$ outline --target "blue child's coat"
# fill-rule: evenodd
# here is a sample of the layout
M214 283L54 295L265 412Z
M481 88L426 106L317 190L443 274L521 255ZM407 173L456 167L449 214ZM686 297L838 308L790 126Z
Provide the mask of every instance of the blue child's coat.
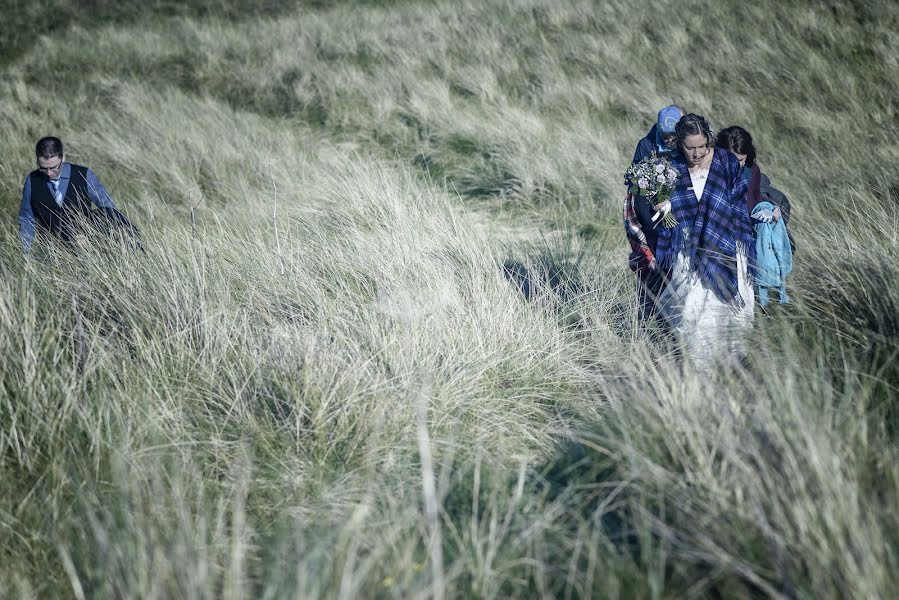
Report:
M792 270L793 265L792 252L787 230L783 218L768 223L754 219L754 224L757 266L756 273L756 283L758 287L760 305L765 306L768 302L768 288L775 288L779 290L780 304L789 302L785 287L785 279ZM776 208L774 204L764 201L758 203L753 210L753 215L765 210L772 211Z

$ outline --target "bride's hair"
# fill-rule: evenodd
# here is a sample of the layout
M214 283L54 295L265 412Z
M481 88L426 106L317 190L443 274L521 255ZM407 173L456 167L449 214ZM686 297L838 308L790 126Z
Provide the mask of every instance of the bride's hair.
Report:
M690 135L705 135L709 148L714 148L716 140L715 135L708 122L704 117L693 113L689 113L680 118L675 127L675 132L678 149L682 148L686 137Z

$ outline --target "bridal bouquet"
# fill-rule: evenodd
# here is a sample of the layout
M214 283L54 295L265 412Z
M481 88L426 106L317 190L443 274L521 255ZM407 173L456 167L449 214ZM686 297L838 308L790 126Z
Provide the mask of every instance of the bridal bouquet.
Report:
M630 166L625 173L629 193L645 197L650 201L656 211L652 219L654 223L662 217L662 224L668 229L678 224L671 213L670 197L678 175L677 171L666 157L653 154Z

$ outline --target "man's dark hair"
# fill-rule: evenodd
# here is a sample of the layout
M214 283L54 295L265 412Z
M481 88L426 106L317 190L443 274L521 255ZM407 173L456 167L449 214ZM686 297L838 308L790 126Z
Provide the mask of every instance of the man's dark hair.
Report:
M730 126L720 131L718 135L717 146L738 154L744 154L747 156L745 165L751 166L755 163L756 157L756 152L753 142L752 137L747 130L739 126Z
M49 159L57 156L62 157L64 153L63 143L59 138L50 136L41 138L37 143L35 150L37 158Z

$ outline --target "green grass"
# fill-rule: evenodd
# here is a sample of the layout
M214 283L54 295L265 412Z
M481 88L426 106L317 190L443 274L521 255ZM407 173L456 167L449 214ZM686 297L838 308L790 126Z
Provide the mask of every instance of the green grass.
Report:
M13 4L3 28L0 122L7 135L0 157L9 224L0 240L0 597L298 597L701 597L892 598L899 594L893 573L899 571L897 359L899 334L898 152L894 140L899 11L890 4L743 5L511 2L275 3L67 3ZM739 123L754 133L762 167L792 199L797 268L790 280L793 305L757 317L748 364L700 375L682 366L633 321L633 292L620 220L623 171L658 107L674 100L721 126ZM69 160L91 166L143 232L147 254L125 252L115 239L97 241L73 253L46 245L29 264L21 259L14 220L36 138L53 132L64 138ZM530 301L519 293L504 267L529 276Z

